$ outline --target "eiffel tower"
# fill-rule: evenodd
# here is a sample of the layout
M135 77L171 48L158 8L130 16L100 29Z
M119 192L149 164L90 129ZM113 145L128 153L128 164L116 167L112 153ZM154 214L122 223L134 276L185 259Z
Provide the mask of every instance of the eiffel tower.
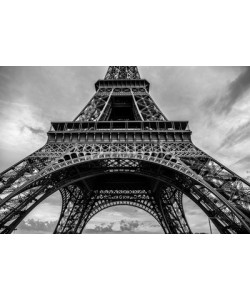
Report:
M42 201L59 190L62 197L62 205L60 217L54 232L58 234L67 233L81 233L91 218L99 212L111 206L126 205L137 207L151 214L160 225L165 233L192 233L184 212L182 200L184 194L198 205L213 223L220 233L250 233L250 186L248 182L196 147L191 140L191 132L187 121L169 121L160 110L149 94L150 85L148 81L141 78L137 66L110 66L103 81L99 79L95 85L96 93L73 122L51 122L47 143L40 149L0 174L0 233L11 233L25 217Z

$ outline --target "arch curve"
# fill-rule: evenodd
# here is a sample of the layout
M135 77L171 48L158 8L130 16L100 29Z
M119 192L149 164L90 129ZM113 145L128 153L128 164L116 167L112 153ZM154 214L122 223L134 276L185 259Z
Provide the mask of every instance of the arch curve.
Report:
M106 204L106 205L99 208L91 214L87 220L84 228L83 227L83 231L84 229L88 223L99 213L106 209L111 208L109 207L124 206L129 206L141 209L142 210L151 215L156 221L165 233L166 233L166 229L159 219L159 218L153 210L148 209L148 208L146 205L144 206L140 204L132 202L120 202L116 201L118 202L111 202Z
M181 172L166 165L162 165L158 162L153 162L150 160L127 158L120 158L119 154L117 158L103 158L90 160L80 163L69 164L65 167L54 171L49 174L45 174L43 178L39 177L35 180L33 182L30 187L32 191L36 187L35 193L40 194L43 189L45 182L50 182L51 178L55 181L53 177L58 176L58 177L62 176L58 182L53 186L45 185L55 191L74 182L81 180L85 180L89 178L94 177L99 174L109 174L118 173L137 174L152 178L156 178L160 182L167 182L177 189L183 192L200 206L205 213L209 216L210 210L205 207L209 204L211 208L212 206L218 210L219 205L222 205L226 204L221 201L216 207L215 199L212 199L208 188L194 178L185 173ZM225 205L225 214L227 214L227 222L230 222L230 218L234 218L234 211L230 211L231 205ZM215 226L222 232L229 224L221 224L221 219ZM207 199L201 207L199 199ZM47 190L41 198L37 199L37 202L46 196ZM32 193L28 196L33 197L37 194ZM242 226L240 222L243 221L239 219L238 223L241 228ZM36 181L38 184L38 189L35 185ZM221 226L220 230L217 226ZM26 185L27 189L30 186ZM74 168L77 170L73 172ZM226 212L227 209L230 212Z

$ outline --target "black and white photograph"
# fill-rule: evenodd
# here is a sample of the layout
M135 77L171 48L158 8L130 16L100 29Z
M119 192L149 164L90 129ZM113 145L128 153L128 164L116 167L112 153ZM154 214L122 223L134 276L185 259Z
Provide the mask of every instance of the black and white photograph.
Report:
M250 84L249 0L155 0L105 0L86 1L82 0L0 0L0 220L1 298L6 300L83 299L93 300L164 299L178 300L247 299L249 292L248 270L250 266L248 257L250 225Z
M250 67L158 67L110 66L106 67L1 67L0 76L2 145L1 150L1 168L7 168L1 174L1 216L0 227L1 233L53 233L57 234L102 233L188 234L195 233L214 233L231 234L250 233L250 172L249 155Z

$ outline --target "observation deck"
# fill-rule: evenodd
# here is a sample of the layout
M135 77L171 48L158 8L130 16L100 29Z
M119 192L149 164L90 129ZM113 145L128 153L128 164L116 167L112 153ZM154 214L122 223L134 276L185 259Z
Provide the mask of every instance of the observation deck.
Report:
M105 143L109 142L114 143L140 143L178 142L191 142L191 132L187 121L100 121L98 122L52 122L50 130L47 134L49 143Z
M145 88L148 93L150 88L150 84L147 80L143 79L120 79L118 80L111 79L107 80L98 80L95 84L95 88L97 92L99 89L100 88L110 88L108 87L115 88L138 88Z

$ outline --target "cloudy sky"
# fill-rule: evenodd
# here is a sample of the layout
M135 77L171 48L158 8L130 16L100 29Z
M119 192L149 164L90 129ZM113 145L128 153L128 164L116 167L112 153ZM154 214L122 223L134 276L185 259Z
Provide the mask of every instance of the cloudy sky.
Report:
M141 77L151 81L151 95L169 120L188 120L193 133L192 138L194 143L200 148L245 178L250 180L250 155L248 151L250 144L249 134L250 130L250 67L139 67ZM104 77L107 67L0 67L0 130L1 134L0 151L0 171L33 152L46 143L46 134L52 121L72 121L94 93L94 84L96 80ZM162 233L161 229L153 218L139 209L128 207L114 207L101 212L90 221L85 231L87 233ZM18 228L17 233L48 233L53 231L60 212L61 201L58 192L36 208ZM184 205L189 222L194 232L209 232L208 220L190 200L184 199Z

